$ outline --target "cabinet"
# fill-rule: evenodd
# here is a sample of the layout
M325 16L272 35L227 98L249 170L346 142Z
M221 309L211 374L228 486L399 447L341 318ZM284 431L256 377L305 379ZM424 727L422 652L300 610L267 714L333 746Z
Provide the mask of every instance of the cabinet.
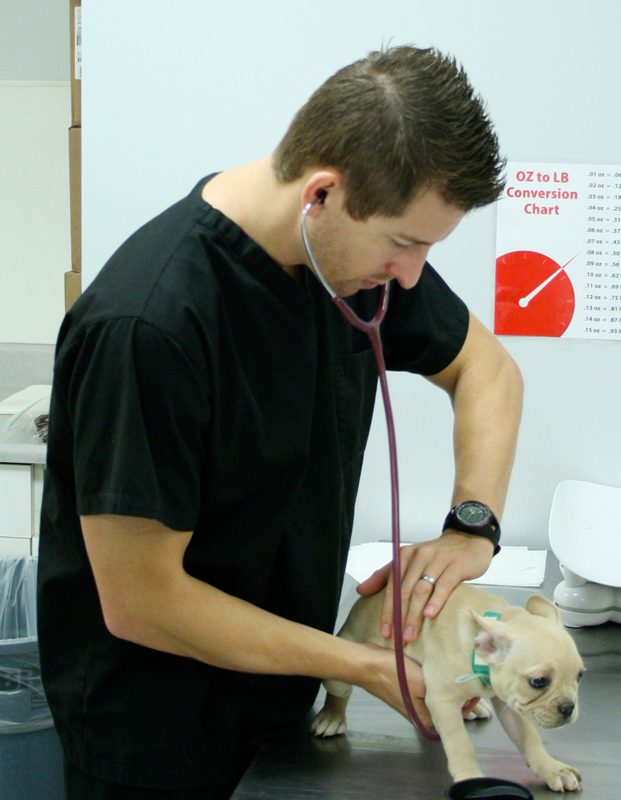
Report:
M17 556L24 555L36 555L38 551L39 519L40 514L43 482L44 465L11 463L0 463L0 556L5 555Z

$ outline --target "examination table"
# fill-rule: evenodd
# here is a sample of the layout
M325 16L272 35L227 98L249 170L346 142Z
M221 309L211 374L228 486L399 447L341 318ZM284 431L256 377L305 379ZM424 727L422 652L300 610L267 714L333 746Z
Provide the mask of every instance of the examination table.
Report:
M451 782L441 744L424 739L407 721L387 706L361 689L355 688L348 709L348 734L328 740L311 738L307 725L287 741L270 743L259 751L233 796L233 800L293 800L322 797L332 800L418 800L441 800ZM576 724L564 728L541 732L544 742L551 755L578 768L583 778L583 790L580 794L567 793L562 796L591 800L617 800L621 795L618 772L621 761L621 626L612 622L600 626L570 629L587 667L580 689L580 713ZM505 778L526 785L536 799L562 797L549 790L530 771L494 717L489 721L467 722L468 729L476 748L480 766L486 775ZM545 581L540 589L483 587L508 599L512 604L523 605L530 594L539 590L550 598L562 577L555 557L548 553ZM339 619L340 626L356 597L354 580L346 576ZM319 709L323 700L323 689L315 707Z

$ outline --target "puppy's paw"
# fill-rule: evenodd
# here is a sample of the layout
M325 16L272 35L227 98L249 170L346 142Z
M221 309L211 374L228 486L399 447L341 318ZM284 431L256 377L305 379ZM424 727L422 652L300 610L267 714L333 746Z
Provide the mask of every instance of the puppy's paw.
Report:
M476 705L468 714L464 716L464 719L469 721L477 719L490 719L492 716L492 709L489 703L484 699L480 699Z
M582 789L581 777L580 773L574 768L559 761L552 760L545 774L540 776L544 779L551 790L559 792L572 791L578 791Z
M325 738L344 734L346 730L346 720L345 715L328 709L324 707L315 717L311 724L311 731L314 736Z

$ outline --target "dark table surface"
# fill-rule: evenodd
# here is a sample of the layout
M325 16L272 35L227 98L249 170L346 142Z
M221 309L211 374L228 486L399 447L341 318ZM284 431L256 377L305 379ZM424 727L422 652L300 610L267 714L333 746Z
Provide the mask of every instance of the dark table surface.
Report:
M362 690L355 688L348 709L348 734L328 740L315 739L304 729L287 741L268 744L260 750L234 794L232 800L293 800L309 798L394 800L443 797L451 782L441 744L426 740L400 715ZM580 689L580 714L576 724L560 729L541 732L544 743L552 755L579 769L583 778L583 791L577 796L582 800L619 800L621 788L617 783L621 752L621 626L613 622L601 626L570 629L587 667ZM468 722L468 729L476 748L480 766L485 774L516 781L527 786L536 799L558 797L532 774L494 717L491 721ZM551 597L555 586L562 578L555 557L548 553L545 581L541 589L490 587L491 592L505 596L512 604L523 605L534 590ZM355 598L355 582L347 576L341 606L339 625ZM317 700L316 709L322 707L323 689Z

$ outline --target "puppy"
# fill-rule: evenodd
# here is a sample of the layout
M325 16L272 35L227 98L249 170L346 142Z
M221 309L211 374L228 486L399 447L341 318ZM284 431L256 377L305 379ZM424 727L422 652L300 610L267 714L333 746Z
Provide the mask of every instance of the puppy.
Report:
M438 617L425 620L416 641L405 646L404 653L422 665L426 689L425 701L445 750L449 772L455 782L482 775L460 710L472 695L491 699L504 730L519 749L529 767L554 791L578 791L581 787L581 776L576 769L551 757L546 751L534 725L549 729L573 723L578 715L578 683L585 668L573 640L563 626L556 607L542 595L532 595L524 608L511 606L503 599L469 585L461 584L452 594ZM383 639L378 632L383 596L381 592L372 596L360 598L353 607L339 635L349 640L370 643L386 648L394 648L394 641ZM327 696L324 707L313 721L312 730L316 736L331 736L345 732L345 711L352 686L336 681L326 681ZM490 707L482 699L471 717L490 717Z

